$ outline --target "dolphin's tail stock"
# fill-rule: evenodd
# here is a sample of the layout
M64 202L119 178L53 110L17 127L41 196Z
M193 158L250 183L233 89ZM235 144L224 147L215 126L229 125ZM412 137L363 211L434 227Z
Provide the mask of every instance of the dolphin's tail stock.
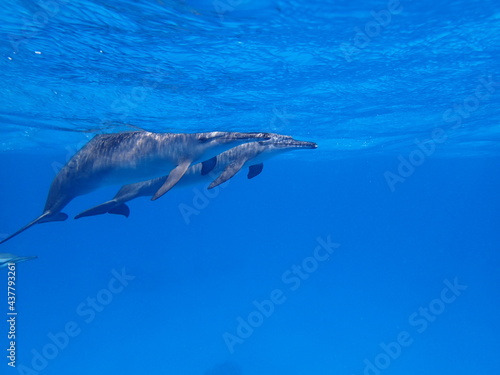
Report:
M36 224L49 222L56 221L63 221L67 219L68 215L64 213L59 212L54 214L49 211L44 212L44 213L34 220L11 235L4 239L0 241L0 245L26 230Z
M102 204L86 210L75 216L75 219L78 219L84 217L99 215L108 213L113 214L122 215L128 218L130 213L130 209L126 204L118 202L114 200L112 200Z

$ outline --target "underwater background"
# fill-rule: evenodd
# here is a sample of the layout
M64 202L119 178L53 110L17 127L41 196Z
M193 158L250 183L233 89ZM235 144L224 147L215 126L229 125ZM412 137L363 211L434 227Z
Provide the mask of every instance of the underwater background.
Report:
M499 367L500 209L500 3L496 1L338 1L213 0L158 1L17 0L3 3L0 13L1 48L0 69L0 239L12 233L41 214L52 179L69 158L96 134L142 129L157 132L250 131L275 132L318 143L318 149L289 152L266 162L262 174L248 181L244 170L221 187L208 191L205 185L173 190L155 203L144 197L130 202L131 217L109 215L73 220L75 214L111 198L118 189L115 185L75 199L65 208L69 221L37 225L1 246L0 252L39 257L16 265L16 309L15 368L9 365L7 269L0 268L1 344L0 374L135 374L142 373L203 375L332 374L359 375L440 373L445 374L497 373Z

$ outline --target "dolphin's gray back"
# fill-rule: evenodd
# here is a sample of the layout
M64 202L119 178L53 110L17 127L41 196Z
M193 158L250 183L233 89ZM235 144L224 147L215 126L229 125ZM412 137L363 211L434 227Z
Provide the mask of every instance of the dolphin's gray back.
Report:
M170 158L175 158L175 149L180 148L187 143L185 139L177 143L177 138L189 135L164 133L159 134L146 132L124 132L126 133L107 134L99 135L95 137L89 142L71 159L65 167L75 172L80 176L85 177L90 173L97 175L120 169L136 169L149 162L154 159L161 159L164 161ZM173 142L167 142L175 140L178 145L173 148ZM181 152L184 150L180 150L176 152Z
M219 150L227 149L229 143L248 142L244 139L236 140L232 139L244 133L218 132L185 134L171 133L153 133L142 131L129 132L97 135L72 157L57 175L52 184L44 211L50 210L55 211L65 206L73 197L90 192L101 186L116 184L131 183L143 181L164 176L177 166L180 160L192 158L196 159L203 156L205 150L208 157ZM220 139L219 144L212 145L209 141Z
M145 180L151 173L151 167L141 172L141 168L151 162L153 156L157 156L161 146L159 141L176 135L162 134L154 134L146 132L126 132L122 133L97 135L92 139L80 150L76 153L60 171L53 181L46 204L45 210L50 209L54 210L59 206L63 206L75 196L89 192L99 186L106 185L105 180L120 180L120 176L131 175L130 171L136 171L138 176L135 178L139 180L142 173ZM176 165L163 161L164 173L172 169ZM134 175L129 179L134 181ZM154 165L153 168L161 166Z

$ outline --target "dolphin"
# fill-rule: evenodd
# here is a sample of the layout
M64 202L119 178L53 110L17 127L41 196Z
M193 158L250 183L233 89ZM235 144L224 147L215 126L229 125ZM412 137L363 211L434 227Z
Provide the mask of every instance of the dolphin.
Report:
M209 189L213 188L233 177L236 173L246 165L250 165L247 177L250 179L260 174L263 168L264 161L281 153L299 149L312 149L317 148L317 144L313 142L301 141L296 140L291 137L277 134L273 134L269 140L246 143L232 148L208 160L191 166L177 184L176 187L182 187L204 182L209 182L214 175L220 175L209 185ZM121 215L128 217L130 213L130 209L125 203L133 199L143 196L151 196L167 181L168 176L163 176L155 179L123 186L111 200L82 212L74 217L76 219L108 213Z
M133 183L162 176L169 172L168 177L154 194L152 200L156 200L171 189L179 181L191 164L211 158L228 149L242 143L271 138L271 133L210 132L185 134L171 133L154 133L142 131L97 135L72 157L55 177L50 188L43 213L34 220L13 234L2 240L0 245L38 223L67 220L68 215L60 211L75 197L92 192L102 186Z
M0 268L7 267L8 263L17 263L29 260L35 259L38 257L36 256L17 256L12 254L6 253L0 253Z

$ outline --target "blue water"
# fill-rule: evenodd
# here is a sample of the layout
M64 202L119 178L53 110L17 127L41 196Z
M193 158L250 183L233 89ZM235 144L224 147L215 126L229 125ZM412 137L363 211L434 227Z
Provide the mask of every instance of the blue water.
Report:
M500 281L499 233L500 93L500 4L496 1L328 1L216 0L154 1L18 0L4 3L0 12L1 47L0 134L0 237L5 237L41 214L51 181L64 163L95 134L141 129L160 132L239 131L272 131L319 143L319 149L297 151L269 160L260 176L248 181L243 172L211 193L202 186L173 190L154 203L144 198L130 202L130 218L110 215L38 225L0 246L0 252L39 257L16 266L16 369L8 366L7 269L1 269L1 374L181 374L194 375L341 374L350 375L495 373L500 366L498 300ZM74 200L63 210L71 216L112 197L118 187L108 187Z

